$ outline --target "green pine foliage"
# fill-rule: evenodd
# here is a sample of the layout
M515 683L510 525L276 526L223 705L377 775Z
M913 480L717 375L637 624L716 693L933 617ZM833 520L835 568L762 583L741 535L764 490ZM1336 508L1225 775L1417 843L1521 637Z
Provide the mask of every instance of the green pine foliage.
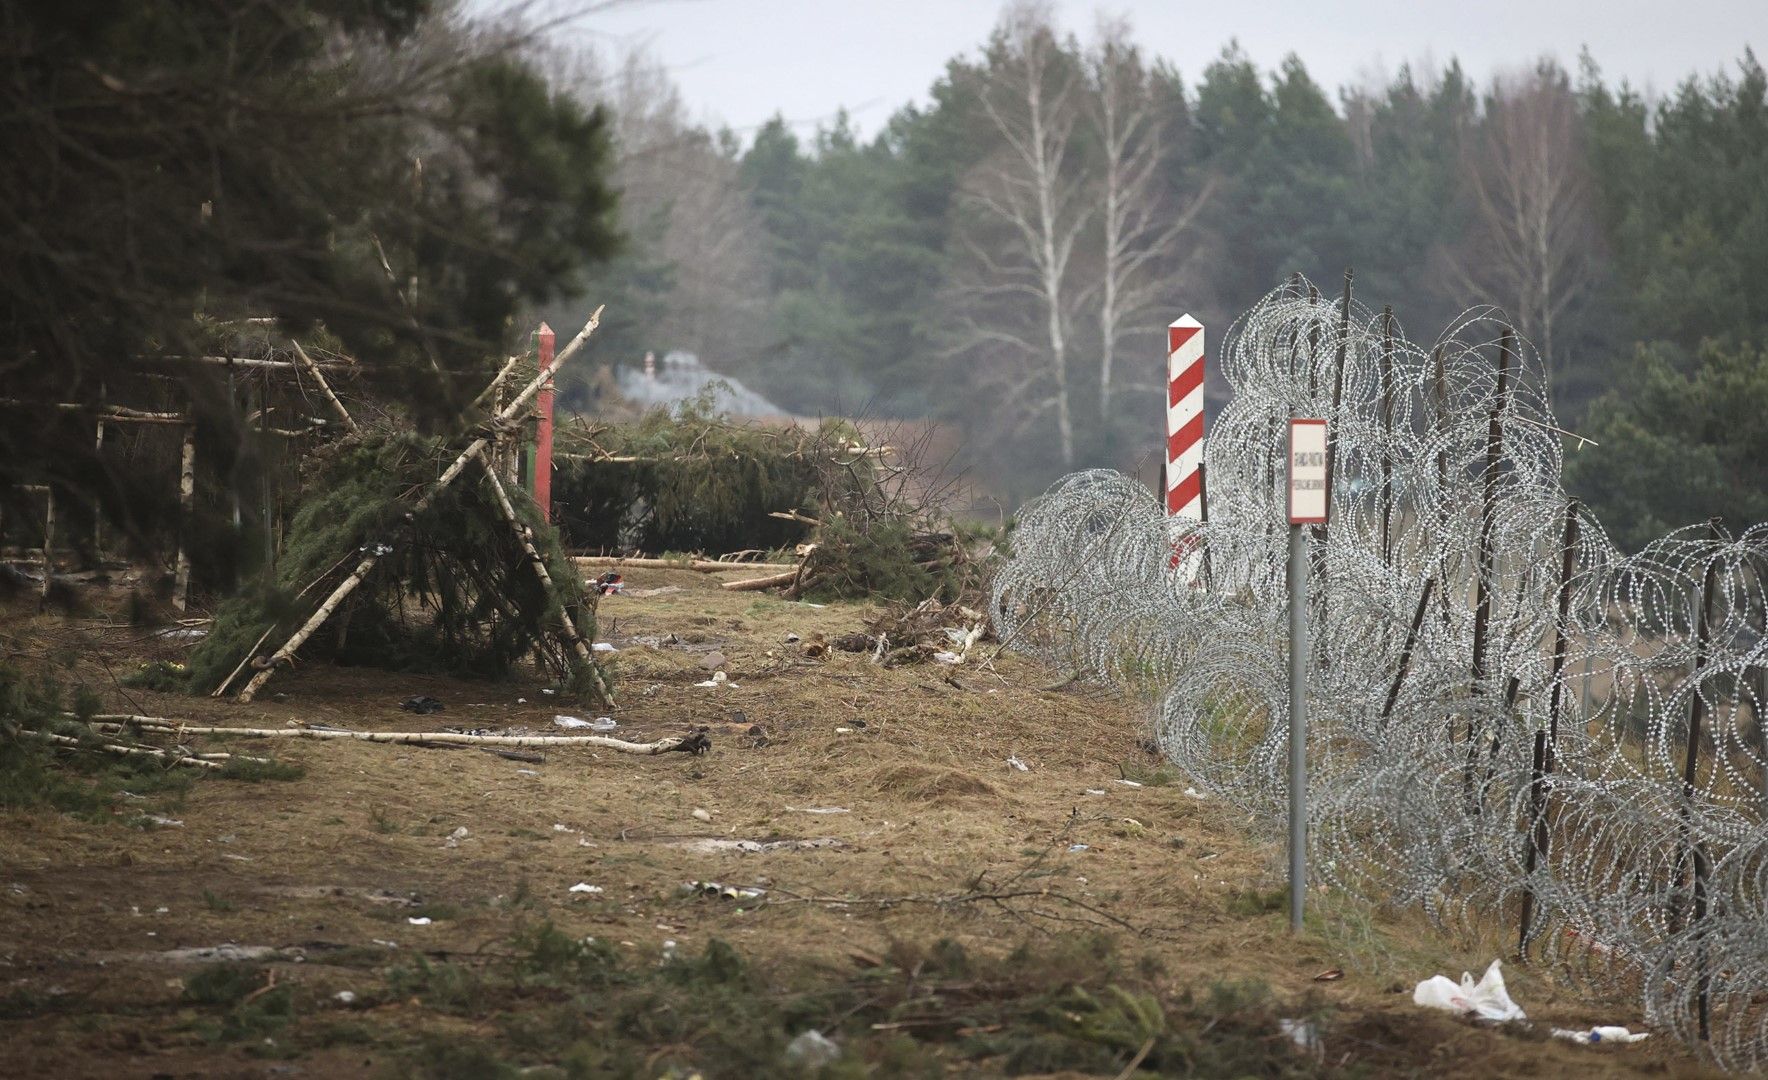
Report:
M555 590L544 589L483 478L481 466L473 463L418 519L406 520L406 508L453 460L459 451L445 442L408 431L375 431L338 443L317 466L287 530L275 577L221 605L210 633L192 655L189 666L191 689L205 692L219 684L248 653L261 656L280 645L371 549L390 548L364 581L302 649L303 657L403 670L451 672L486 677L503 677L553 634L561 608L570 612L584 638L594 639L594 621L575 569L528 499L511 497L547 565ZM591 670L571 656L560 677L574 692L590 694Z
M562 536L572 549L616 553L698 552L715 555L743 549L781 550L807 538L807 525L769 516L774 511L815 517L829 482L841 486L848 480L831 467L840 446L860 437L852 424L828 420L814 429L793 426L782 429L735 423L715 416L710 396L674 409L656 409L631 425L602 425L560 431L555 444L556 464L553 492ZM869 458L854 465L867 478L873 470ZM637 460L606 461L607 456Z

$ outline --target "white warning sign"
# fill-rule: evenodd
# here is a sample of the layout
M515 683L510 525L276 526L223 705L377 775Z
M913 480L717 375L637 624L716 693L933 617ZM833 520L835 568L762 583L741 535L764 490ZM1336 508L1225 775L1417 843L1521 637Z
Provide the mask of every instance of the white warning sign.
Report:
M1323 524L1328 520L1328 480L1327 427L1325 419L1291 419L1289 430L1288 455L1288 515L1290 525Z

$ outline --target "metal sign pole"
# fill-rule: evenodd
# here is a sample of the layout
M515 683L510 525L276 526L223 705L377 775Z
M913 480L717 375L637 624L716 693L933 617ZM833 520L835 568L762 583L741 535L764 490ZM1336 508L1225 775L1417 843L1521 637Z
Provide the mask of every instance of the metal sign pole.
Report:
M1307 722L1306 681L1311 659L1308 626L1307 590L1309 567L1305 526L1326 524L1329 516L1329 471L1326 421L1319 419L1292 419L1289 426L1288 457L1289 589L1289 838L1290 924L1292 932L1299 932L1303 925L1306 882L1307 814Z
M1290 653L1289 676L1289 837L1290 923L1292 931L1299 932L1303 924L1306 871L1306 677L1310 660L1307 611L1308 562L1303 525L1290 524L1288 564Z

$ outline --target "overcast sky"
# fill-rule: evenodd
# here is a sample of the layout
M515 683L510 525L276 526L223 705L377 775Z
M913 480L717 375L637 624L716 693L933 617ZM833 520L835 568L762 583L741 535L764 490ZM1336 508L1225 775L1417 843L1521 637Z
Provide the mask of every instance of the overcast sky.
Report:
M1733 71L1746 45L1768 46L1768 0L1384 0L1211 2L1199 0L1067 0L1056 7L1062 25L1086 38L1100 9L1128 16L1144 49L1175 62L1188 85L1234 37L1261 68L1273 68L1288 51L1300 54L1314 78L1331 89L1393 71L1405 61L1458 59L1479 79L1549 53L1570 67L1586 43L1611 80L1624 76L1637 86L1668 90L1690 72ZM809 129L846 107L863 132L874 132L903 103L920 102L951 56L976 52L1000 14L999 0L630 0L579 19L570 31L615 49L642 44L667 66L697 118L722 122L745 134L777 112ZM472 7L500 7L505 0L476 0Z

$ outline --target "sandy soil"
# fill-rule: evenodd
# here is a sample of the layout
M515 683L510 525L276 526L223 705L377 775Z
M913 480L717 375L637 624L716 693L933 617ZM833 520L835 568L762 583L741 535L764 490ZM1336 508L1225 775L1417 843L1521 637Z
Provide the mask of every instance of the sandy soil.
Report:
M413 1026L459 1023L381 994L369 1010L334 1003L337 990L367 994L385 967L418 953L441 959L497 950L520 912L539 909L572 935L594 935L640 957L721 937L764 962L850 967L901 942L952 938L983 952L1094 927L1161 961L1170 993L1226 977L1264 979L1281 999L1323 998L1337 1016L1323 1049L1328 1061L1365 1060L1372 1075L1701 1075L1686 1052L1661 1039L1626 1048L1582 1048L1497 1032L1414 1008L1410 986L1432 973L1484 969L1494 944L1446 939L1410 916L1374 914L1322 895L1318 929L1292 939L1280 911L1246 911L1245 896L1278 888L1281 850L1220 804L1197 796L1139 746L1143 711L1134 703L1081 688L1041 691L1057 677L1009 654L982 665L881 668L852 653L811 660L784 638L858 630L870 609L845 604L822 608L721 589L703 574L639 571L601 609L603 636L618 645L619 734L649 737L709 725L715 749L704 757L552 749L536 764L478 752L336 742L207 740L203 748L271 752L306 769L296 781L197 782L171 814L182 825L145 830L86 820L42 810L0 815L0 996L51 1003L0 1015L0 1072L10 1076L381 1076L401 1070L394 1046ZM235 726L280 728L300 721L389 730L528 728L552 733L554 714L594 715L559 704L536 686L310 666L279 676L252 706L116 688L106 675L173 648L133 631L98 631L14 617L62 649L115 709ZM305 1016L344 1015L386 1038L317 1048L286 1062L257 1060L238 1044L208 1043L192 1034L182 988L197 964L168 952L227 944L263 948L282 985L297 985ZM1512 965L1511 990L1540 1026L1640 1022L1635 1006L1586 1000L1548 975ZM767 889L766 902L683 896L690 880ZM427 718L400 711L398 701L421 693L441 699L447 710ZM721 652L733 687L701 689L710 651ZM732 840L804 841L745 852ZM674 633L680 645L643 645Z

